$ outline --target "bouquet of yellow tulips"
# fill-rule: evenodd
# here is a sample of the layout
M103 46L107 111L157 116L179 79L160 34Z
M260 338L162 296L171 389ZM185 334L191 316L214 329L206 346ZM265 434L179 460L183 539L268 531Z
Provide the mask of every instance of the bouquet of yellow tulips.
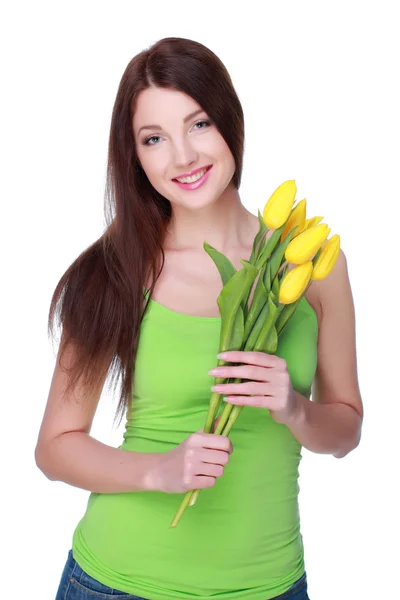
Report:
M320 223L323 217L306 218L306 199L301 200L293 209L297 189L294 179L281 184L274 192L265 205L262 216L258 210L260 229L254 240L250 260L240 259L244 267L237 271L227 257L205 242L203 246L218 268L223 284L223 288L217 300L221 316L221 327L219 353L232 350L261 351L274 354L278 346L279 335L287 324L312 281L325 278L332 271L340 250L340 237L336 234L327 240L330 230L327 224ZM228 436L243 407L226 403L217 427L213 433ZM212 392L204 432L212 433L213 425L222 400L222 393ZM175 528L187 507L195 503L200 489L187 492L170 526ZM215 378L215 384L225 383L225 378ZM218 359L217 367L226 363L223 359ZM241 378L236 378L232 383L241 383Z

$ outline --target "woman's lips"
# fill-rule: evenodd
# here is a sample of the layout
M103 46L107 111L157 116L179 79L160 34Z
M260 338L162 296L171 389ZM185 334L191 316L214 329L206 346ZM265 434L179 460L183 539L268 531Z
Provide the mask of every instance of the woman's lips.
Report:
M197 189L204 184L208 177L212 168L212 164L209 168L208 166L207 169L203 176L197 180L191 183L182 183L174 179L172 180L181 188L187 190L193 190Z
M201 167L194 170L190 173L182 174L176 177L177 178L171 178L174 180L181 179L186 177L190 177L197 174L205 169L209 169L212 165L206 165L203 167Z

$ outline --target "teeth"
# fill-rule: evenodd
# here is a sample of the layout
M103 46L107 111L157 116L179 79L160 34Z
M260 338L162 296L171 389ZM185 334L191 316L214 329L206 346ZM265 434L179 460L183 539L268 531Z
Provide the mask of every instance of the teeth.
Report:
M177 178L177 182L178 181L182 183L191 183L198 180L199 179L203 176L207 169L203 169L203 170L194 175L190 177L181 178Z

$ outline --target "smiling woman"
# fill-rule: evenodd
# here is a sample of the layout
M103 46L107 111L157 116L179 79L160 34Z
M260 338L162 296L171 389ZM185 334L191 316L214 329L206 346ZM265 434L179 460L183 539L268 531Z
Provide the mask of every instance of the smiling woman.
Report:
M196 206L209 204L211 198L218 198L228 193L227 187L235 172L235 161L229 146L214 122L198 101L181 91L151 86L139 94L136 100L133 121L133 128L139 161L153 187L174 204L175 211L196 201ZM175 192L177 188L194 193L176 196ZM148 125L153 115L158 124Z
M334 387L329 376L329 340L338 344L338 336L331 332L339 321L338 331L349 325L349 301L340 305L347 315L323 316L323 329L319 329L315 284L286 329L274 363L276 386L282 398L292 386L311 417L309 426L286 426L280 416L262 406L247 408L230 437L203 432L213 378L208 372L216 363L221 328L217 300L222 280L203 247L205 241L227 256L237 270L250 254L260 221L243 206L239 193L244 153L244 114L228 72L219 58L202 44L183 38L164 38L133 58L122 75L113 110L108 151L106 229L102 236L81 253L62 276L54 292L50 306L49 331L53 333L56 315L64 330L35 454L38 467L49 477L90 491L86 510L72 534L72 544L59 585L57 600L89 600L97 597L157 600L219 599L224 600L309 600L298 504L298 472L302 442L309 445L315 426L321 431L326 422L310 406L309 396L314 375L319 372L323 400L339 392L343 404L350 402L348 388ZM118 449L106 445L89 435L103 386L109 375L122 382L117 414L126 418L124 438ZM168 528L184 493L199 489L205 490L177 529ZM269 384L267 357L246 355L247 367L230 367L262 378L263 389ZM353 384L351 330L340 347L347 362L346 381ZM335 432L328 440L335 451L345 409L342 405L333 417ZM335 376L345 367L342 359L334 365ZM343 285L343 268L333 281ZM323 343L318 352L318 333Z

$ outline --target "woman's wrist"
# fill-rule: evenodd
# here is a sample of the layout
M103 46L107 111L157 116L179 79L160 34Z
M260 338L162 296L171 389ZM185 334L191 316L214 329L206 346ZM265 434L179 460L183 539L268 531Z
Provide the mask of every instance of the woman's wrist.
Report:
M140 489L135 491L147 491L149 492L162 491L160 463L163 455L162 453L143 453L135 452L133 459L135 466L140 472L136 478L135 478ZM141 465L137 464L141 462Z

